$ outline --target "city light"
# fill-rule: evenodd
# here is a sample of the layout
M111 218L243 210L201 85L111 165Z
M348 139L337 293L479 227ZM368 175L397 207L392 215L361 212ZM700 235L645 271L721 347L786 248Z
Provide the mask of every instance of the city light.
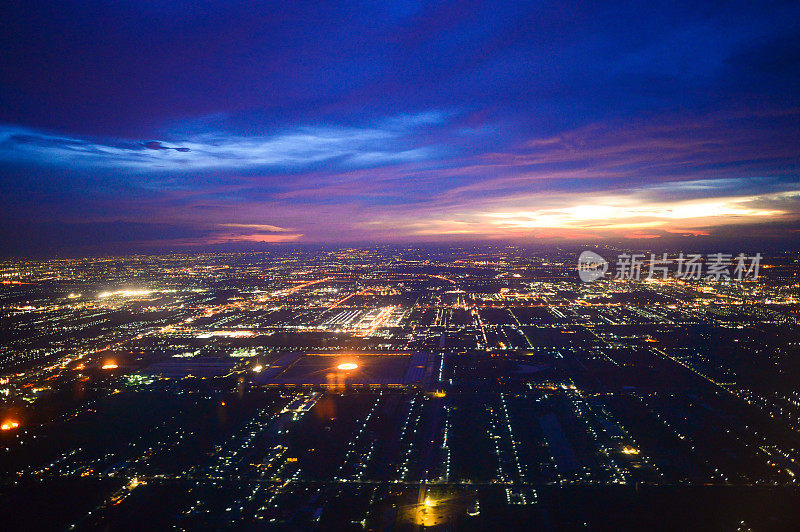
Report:
M0 430L6 431L14 429L19 427L19 423L16 421L11 420L3 422L0 426Z
M21 410L0 413L3 447L21 456L15 473L49 482L53 478L116 479L123 483L94 513L129 504L131 494L149 495L152 485L168 481L194 494L175 512L205 525L217 524L219 515L199 483L224 486L244 475L262 480L240 484L245 492L227 497L224 513L249 523L281 523L285 515L310 528L330 524L329 511L346 512L365 529L378 528L373 505L338 502L354 487L373 483L397 509L397 522L426 527L448 526L461 518L494 517L495 505L479 505L475 484L519 511L546 504L531 485L539 482L568 487L627 485L730 485L793 486L800 477L800 454L789 439L746 423L761 410L764 424L800 431L800 393L782 389L771 394L747 387L734 358L722 353L712 358L691 330L697 327L729 340L734 356L754 363L777 351L775 375L795 375L790 355L797 343L796 266L787 267L780 282L647 283L633 279L581 281L574 266L576 256L503 250L459 253L454 261L434 254L439 267L358 249L322 254L131 258L132 283L147 277L165 297L98 300L94 297L38 299L43 285L31 282L24 297L4 307L9 319L20 326L10 345L15 369L0 375L0 398L11 407L35 411L36 423L23 422ZM70 285L74 293L95 294L94 287L115 278L121 258L104 270L101 262L83 273L72 264L42 262L28 280L84 276ZM101 445L100 454L51 435L63 426L74 431L112 430L123 445ZM320 497L308 513L308 480L320 478ZM663 379L687 385L670 394L651 393ZM269 272L271 289L242 284L242 279L257 279ZM738 446L736 458L714 452L709 440L723 448ZM120 411L137 430L117 430ZM708 416L707 406L725 409L725 416ZM39 460L32 451L41 446L51 453ZM756 333L749 325L756 324L775 335ZM196 289L201 278L216 288ZM352 270L341 273L341 264L350 261ZM330 472L315 466L332 461Z
M99 293L97 297L101 299L112 297L135 297L151 295L154 292L151 290L131 289L133 290L127 290L107 291Z

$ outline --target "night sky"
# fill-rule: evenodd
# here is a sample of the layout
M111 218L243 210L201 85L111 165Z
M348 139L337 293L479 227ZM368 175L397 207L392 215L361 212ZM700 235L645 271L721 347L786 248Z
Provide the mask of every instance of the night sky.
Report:
M184 250L284 243L503 241L536 242L627 240L693 242L729 236L800 241L800 3L742 2L359 2L107 1L4 3L0 36L0 245L5 254L64 252L133 252L150 249Z

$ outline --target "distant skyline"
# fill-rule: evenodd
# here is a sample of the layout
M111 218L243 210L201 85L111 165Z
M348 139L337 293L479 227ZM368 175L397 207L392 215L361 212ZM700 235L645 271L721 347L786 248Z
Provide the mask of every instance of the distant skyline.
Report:
M523 243L641 241L643 246L685 241L688 247L730 239L797 248L800 234L800 6L795 2L534 3L484 2L211 2L32 2L23 8L3 7L2 64L0 71L0 245L4 254L135 252L152 250L243 249L268 243L333 244L356 242L459 242L497 240Z

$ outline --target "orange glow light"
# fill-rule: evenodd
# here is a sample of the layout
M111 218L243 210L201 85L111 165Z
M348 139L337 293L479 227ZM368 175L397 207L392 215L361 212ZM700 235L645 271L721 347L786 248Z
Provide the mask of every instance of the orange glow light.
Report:
M6 431L14 429L19 427L19 423L16 421L6 421L0 425L0 430Z
M115 369L119 367L118 366L115 362L111 361L106 361L101 367L101 369L107 370L111 369Z
M342 363L337 366L337 369L345 371L349 371L354 370L358 368L358 365L354 363Z

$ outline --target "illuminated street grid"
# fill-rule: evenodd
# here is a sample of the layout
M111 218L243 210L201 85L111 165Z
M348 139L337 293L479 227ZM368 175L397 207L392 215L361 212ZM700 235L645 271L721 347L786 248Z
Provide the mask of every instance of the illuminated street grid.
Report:
M576 279L573 253L537 253L509 248L441 251L378 248L323 251L12 262L2 263L2 428L0 453L6 508L39 497L59 497L62 511L27 518L58 527L100 528L124 521L166 527L276 526L369 529L455 524L466 529L537 522L546 527L609 526L621 506L642 523L685 518L652 514L653 505L680 505L701 523L707 500L724 501L727 514L707 516L732 527L757 526L773 508L797 503L796 479L800 472L800 349L798 256L766 256L759 282L603 281L584 285ZM738 505L737 500L762 500L763 504Z

